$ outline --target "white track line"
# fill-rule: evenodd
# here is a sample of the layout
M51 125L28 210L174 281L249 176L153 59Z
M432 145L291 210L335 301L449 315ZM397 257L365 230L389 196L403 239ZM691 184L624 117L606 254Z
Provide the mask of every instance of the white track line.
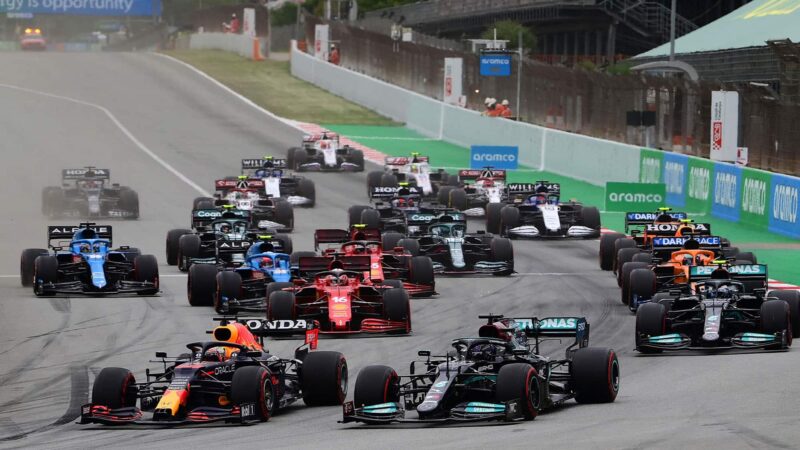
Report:
M73 98L36 90L7 84L0 84L0 87L23 92L56 99L66 101L96 109L104 113L125 136L141 151L203 196L207 197L211 197L212 195L160 157L135 137L114 115L111 111L101 105Z

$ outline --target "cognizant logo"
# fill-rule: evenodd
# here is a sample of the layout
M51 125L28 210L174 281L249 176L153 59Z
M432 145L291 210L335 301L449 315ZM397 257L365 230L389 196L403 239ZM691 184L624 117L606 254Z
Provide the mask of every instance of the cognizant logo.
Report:
M763 216L765 214L767 185L765 181L751 178L745 178L743 186L742 201L742 210L746 212Z
M660 203L664 201L663 197L659 194L630 193L623 193L611 192L609 195L609 199L613 202L626 202L630 203L635 202L649 202Z
M773 202L772 214L775 219L786 222L795 223L797 219L798 199L798 189L792 186L778 184L775 188Z
M512 162L516 161L516 156L512 154L490 154L492 153L485 154L477 153L472 156L473 161L480 162Z

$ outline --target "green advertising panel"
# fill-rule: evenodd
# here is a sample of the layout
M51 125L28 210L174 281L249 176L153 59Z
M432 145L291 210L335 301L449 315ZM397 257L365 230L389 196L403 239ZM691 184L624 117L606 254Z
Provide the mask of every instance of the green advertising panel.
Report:
M660 151L652 150L645 148L641 148L640 157L640 172L639 181L642 183L659 183L663 182L662 176L663 156L664 152Z
M712 179L714 163L709 160L693 157L688 160L688 177L686 197L686 211L696 213L704 213L710 211L711 196L713 191L712 188Z
M652 183L630 183L606 182L605 211L655 211L660 207L664 206L666 198L666 189L663 183L654 184Z
M767 228L769 224L770 201L772 173L759 170L744 168L742 172L742 186L740 218L740 222Z

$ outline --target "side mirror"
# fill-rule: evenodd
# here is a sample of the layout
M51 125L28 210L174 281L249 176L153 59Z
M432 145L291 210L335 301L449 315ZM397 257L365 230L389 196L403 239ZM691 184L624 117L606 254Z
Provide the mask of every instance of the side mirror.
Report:
M529 354L529 351L526 349L515 349L511 352L516 356L525 356Z
M257 358L262 356L262 352L260 351L247 351L245 354L245 356L253 358Z
M165 352L156 352L155 354L156 358L165 358L167 357L167 353Z
M422 350L418 351L418 356L423 357L430 357L431 353L430 351L425 350Z

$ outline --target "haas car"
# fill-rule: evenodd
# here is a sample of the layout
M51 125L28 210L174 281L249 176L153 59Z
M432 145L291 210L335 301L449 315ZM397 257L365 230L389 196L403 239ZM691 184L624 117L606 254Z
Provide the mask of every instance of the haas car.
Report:
M601 224L599 211L596 207L586 206L574 201L560 202L560 184L543 181L538 181L534 184L526 183L511 183L505 186L502 203L489 203L486 208L486 226L488 231L512 238L562 237L595 238L600 236Z
M485 216L487 204L502 202L506 186L506 171L489 167L482 169L459 170L458 175L458 185L442 186L436 195L439 203L462 211L469 216Z
M102 218L137 219L139 215L139 202L138 193L129 187L110 182L110 170L91 167L62 170L62 185L45 187L42 192L42 213L51 218Z
M376 187L398 187L401 183L405 183L409 186L417 188L422 196L426 198L435 199L441 186L458 185L458 177L449 174L443 169L433 170L430 166L429 157L413 152L410 157L385 157L384 171L373 171L368 173L367 180L367 191L370 195Z
M343 422L361 422L369 424L384 424L396 422L451 423L478 421L509 421L532 420L542 411L561 405L574 398L578 403L608 403L614 401L619 390L620 368L615 351L606 348L588 347L589 325L583 317L518 318L514 319L491 315L482 317L489 322L479 328L478 336L452 340L453 351L441 356L431 356L431 351L420 351L418 355L426 359L412 362L408 375L400 375L391 367L380 365L367 366L360 371L356 380L353 401L343 404ZM541 356L539 348L540 340L556 340L574 337L575 341L567 347L564 358L559 359ZM416 410L416 418L405 417L410 410Z
M313 207L316 201L315 188L313 181L307 178L286 173L287 164L285 159L279 159L268 156L261 159L242 159L242 174L250 179L261 180L264 184L264 193L267 197L284 199L294 206Z
M163 368L155 371L146 370L145 381L138 382L132 372L123 368L112 367L101 369L92 386L91 403L82 406L80 423L112 425L176 425L221 422L245 424L265 421L301 399L307 406L340 405L347 395L347 363L342 353L326 351L308 351L316 348L316 330L307 330L304 322L269 323L261 319L224 319L211 333L214 341L188 343L186 352L171 358L161 351L155 354ZM298 348L292 358L281 358L270 354L264 346L263 336L281 334L295 331L307 332L306 343Z
M48 249L25 249L21 257L21 281L23 286L32 286L36 296L53 296L58 294L77 295L98 295L123 294L156 295L159 291L159 276L157 259L152 255L141 255L137 248L123 246L116 249L112 248L112 227L108 225L97 225L93 223L82 223L77 226L48 226Z
M331 270L318 272L308 281L299 280L292 286L273 291L269 295L267 315L268 320L293 320L300 319L319 324L320 332L329 334L380 333L408 334L411 330L411 313L408 293L402 288L389 283L373 282L361 271L343 270L341 262L336 262ZM302 273L313 271L318 265L314 257L299 257L298 270Z
M793 290L767 292L767 271L764 265L752 264L734 265L720 264L716 266L692 266L690 276L694 286L690 294L670 291L656 294L650 302L642 304L636 312L636 350L645 353L653 353L668 350L698 350L728 348L749 348L786 349L791 346L793 338L800 335L800 292Z
M364 156L363 152L347 145L340 145L340 140L338 134L327 132L316 135L306 135L303 139L302 147L289 148L286 160L289 168L298 171L341 171L360 172L364 170Z
M294 228L294 212L292 204L285 199L272 197L265 193L265 181L261 179L252 179L245 175L237 177L231 177L224 179L215 180L215 198L199 197L193 200L193 210L222 208L226 206L236 209L249 211L252 224L252 228L268 229L289 232Z

